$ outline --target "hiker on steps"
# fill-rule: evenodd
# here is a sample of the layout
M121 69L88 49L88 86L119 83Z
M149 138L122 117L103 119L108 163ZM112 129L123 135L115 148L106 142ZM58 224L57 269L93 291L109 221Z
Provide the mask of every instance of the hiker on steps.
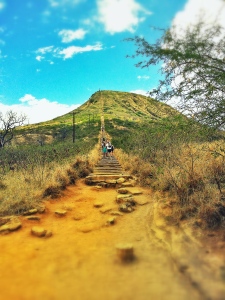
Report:
M108 157L112 156L112 146L110 142L111 141L107 141L106 145L107 149L107 155Z
M106 144L107 143L103 142L102 147L103 158L106 158L107 154L107 149Z

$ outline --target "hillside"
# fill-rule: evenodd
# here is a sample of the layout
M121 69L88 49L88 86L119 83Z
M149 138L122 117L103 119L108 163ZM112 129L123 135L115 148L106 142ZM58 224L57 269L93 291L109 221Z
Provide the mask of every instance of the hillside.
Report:
M86 137L97 137L100 124L100 118L102 114L104 115L106 127L107 125L112 132L113 129L120 130L128 130L132 128L137 128L137 123L139 124L145 122L157 122L167 117L180 115L175 109L165 104L145 96L133 93L105 90L107 91L99 91L93 94L83 105L71 112L48 121L24 126L17 129L17 141L30 142L33 140L37 140L39 135L45 136L46 143L52 142L56 136L64 135L68 138L71 138L74 122L76 129L76 139L82 139Z

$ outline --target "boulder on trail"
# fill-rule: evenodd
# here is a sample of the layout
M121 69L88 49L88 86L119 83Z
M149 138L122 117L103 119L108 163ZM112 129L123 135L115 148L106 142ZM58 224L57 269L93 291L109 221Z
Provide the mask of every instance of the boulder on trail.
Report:
M124 183L126 181L125 178L121 177L118 179L117 178L117 183L120 184Z
M31 229L32 236L33 235L39 237L44 237L46 235L47 231L47 230L41 227L37 226L33 226Z
M95 208L99 208L103 206L105 204L102 202L94 202L93 205Z
M116 220L116 217L113 217L109 218L106 222L106 226L114 225Z
M133 212L134 210L135 209L131 206L126 204L129 204L127 203L125 204L121 204L119 207L119 211L127 213Z
M35 221L40 221L41 218L38 216L30 215L32 216L28 216L24 217L28 220Z
M35 214L39 211L35 208L34 209L30 209L30 210L24 212L23 214L24 216L29 215Z
M62 217L66 215L67 211L65 210L59 209L55 211L55 215L59 217Z
M120 194L128 194L128 190L125 188L120 188L116 191Z
M8 220L7 223L3 224L5 225L0 226L0 233L5 233L3 234L18 230L20 227L21 229L22 224L20 220L18 220L20 219L14 216L11 216L11 217L7 217L6 220ZM7 218L9 218L9 221L8 219Z

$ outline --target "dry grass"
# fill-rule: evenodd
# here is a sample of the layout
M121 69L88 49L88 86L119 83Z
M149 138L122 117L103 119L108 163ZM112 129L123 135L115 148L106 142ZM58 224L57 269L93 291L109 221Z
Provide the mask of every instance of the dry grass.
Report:
M140 184L148 186L159 192L166 193L170 195L171 219L173 222L178 223L183 220L193 219L202 221L197 223L206 228L216 228L224 224L225 214L225 143L222 141L218 142L199 144L188 144L176 147L167 152L159 151L155 159L155 163L151 164L142 160L137 156L128 155L117 149L117 156L124 169L138 176Z
M75 184L77 179L85 177L92 171L92 167L95 162L96 156L96 150L94 149L92 154L85 156L77 156L72 162L62 165L52 163L44 167L37 167L31 173L27 172L17 171L12 172L5 176L0 185L1 194L0 201L0 215L20 214L29 209L37 207L40 202L45 198L49 198L53 199L59 197L68 185Z

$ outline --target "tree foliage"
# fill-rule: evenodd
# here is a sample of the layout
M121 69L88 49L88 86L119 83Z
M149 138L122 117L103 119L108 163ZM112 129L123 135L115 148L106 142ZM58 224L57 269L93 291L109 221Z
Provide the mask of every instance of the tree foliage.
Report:
M185 30L181 31L177 27L173 27L168 30L163 30L162 36L154 43L149 43L143 38L137 36L126 40L134 42L137 48L136 52L132 57L142 57L146 58L135 65L142 68L147 68L152 65L159 65L162 77L157 88L150 91L150 96L162 101L167 101L173 99L177 104L177 108L201 122L215 128L224 128L225 122L225 31L220 25L207 25L200 20L197 25L193 25Z
M19 115L11 110L5 114L5 117L0 111L0 148L2 148L13 139L14 135L14 131L16 127L23 125L27 118L25 115Z

